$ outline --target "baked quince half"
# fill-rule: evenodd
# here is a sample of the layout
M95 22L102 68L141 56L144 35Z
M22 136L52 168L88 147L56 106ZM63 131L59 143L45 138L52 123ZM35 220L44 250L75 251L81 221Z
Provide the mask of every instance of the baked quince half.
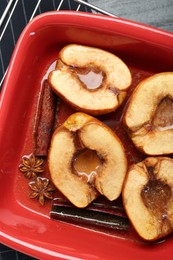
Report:
M53 90L63 99L76 109L76 110L95 115L105 114L114 110L119 107L125 98L127 89L131 84L131 75L129 70L125 63L117 56L109 52L97 48L84 46L75 44L71 44L66 46L60 51L56 67L56 69L49 74L49 83Z
M148 157L143 161L138 163L131 166L127 174L126 180L125 180L122 194L124 206L128 216L132 224L140 236L144 239L149 241L153 241L161 238L173 232L173 159L166 157Z
M101 194L108 198L110 200L115 200L120 195L127 168L127 162L123 146L119 139L111 129L100 121L89 115L79 112L71 115L60 127L56 129L52 137L48 158L48 164L52 180L56 187L76 206L82 208L86 206Z
M173 72L162 72L154 75L142 81L137 87L134 91L128 104L126 112L124 117L124 121L128 132L132 140L137 148L141 150L145 153L149 155L160 155L169 154L173 153Z

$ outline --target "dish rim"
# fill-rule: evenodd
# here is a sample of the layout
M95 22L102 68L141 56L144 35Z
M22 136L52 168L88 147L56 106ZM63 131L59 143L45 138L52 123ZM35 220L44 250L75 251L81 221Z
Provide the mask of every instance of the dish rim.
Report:
M22 52L22 49L26 43L26 36L30 33L39 29L43 25L47 22L47 24L51 24L60 22L67 25L73 24L73 26L78 25L85 27L87 26L90 19L90 28L95 29L99 29L99 31L114 32L132 38L146 42L151 43L151 37L153 42L157 42L160 46L173 49L173 45L170 40L171 38L173 41L173 34L169 32L136 22L120 18L115 17L108 17L104 15L100 15L88 13L79 12L71 11L52 11L45 13L39 15L35 18L26 26L21 35L17 43L11 59L9 67L2 89L0 99L0 122L4 122L5 118L3 114L6 108L6 104L10 104L10 90L8 87L8 83L13 77L13 70L17 61L18 57L18 53ZM20 240L12 238L9 234L5 234L0 230L0 236L3 243L7 245L23 252L27 254L30 254L36 257L40 257L50 256L49 253L51 252L43 252L41 256L38 250L36 245L34 248L34 246L26 242L20 244ZM1 124L0 131L0 140L3 136L3 124ZM57 256L52 256L52 260L56 257L57 260ZM62 259L63 255L59 255L60 259ZM109 23L109 29L107 24Z

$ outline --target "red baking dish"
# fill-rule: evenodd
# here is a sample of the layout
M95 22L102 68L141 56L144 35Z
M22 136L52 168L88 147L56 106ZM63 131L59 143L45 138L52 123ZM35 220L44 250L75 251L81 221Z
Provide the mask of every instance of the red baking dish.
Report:
M50 204L40 206L28 198L27 193L26 183L18 168L22 156L30 152L30 135L32 134L35 109L41 82L51 63L56 60L59 50L68 43L75 43L102 48L115 53L120 57L135 71L139 70L144 77L158 72L171 71L173 67L173 34L157 29L127 20L99 15L66 11L58 12L49 12L38 16L27 25L19 39L12 57L1 95L0 110L0 221L0 242L25 253L40 259L115 259L123 260L128 259L170 259L173 254L173 235L155 244L140 243L127 238L120 238L115 235L97 231L53 220L49 218Z

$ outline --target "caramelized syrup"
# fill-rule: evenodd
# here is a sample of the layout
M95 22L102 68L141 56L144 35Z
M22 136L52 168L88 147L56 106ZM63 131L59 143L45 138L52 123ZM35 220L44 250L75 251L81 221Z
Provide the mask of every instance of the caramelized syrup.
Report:
M101 166L101 161L96 152L97 151L86 149L76 155L73 161L73 166L78 176L80 176L89 183L92 184L96 175L99 170Z
M170 203L172 197L172 193L171 188L168 184L158 179L150 179L149 181L144 187L141 193L141 196L144 204L151 213L158 219L158 223L160 223L159 231L161 234L163 230L172 230L171 224L169 219L168 216L169 203Z
M154 116L153 123L154 126L158 128L158 129L162 131L166 130L173 129L173 100L171 98L167 97L163 98L165 99L162 99L158 106Z
M92 70L88 71L90 72L84 73L77 73L77 75L81 82L83 82L86 88L90 90L94 90L100 87L103 81L104 77L102 72L100 71L101 72L96 72Z
M141 196L146 207L150 209L155 215L159 217L161 213L162 214L166 214L166 208L168 203L172 196L172 194L170 186L160 180L156 179L150 179L149 181L144 187L141 193Z
M51 71L55 70L56 65L57 61L56 60L52 63L51 63L44 76L42 79L42 84L44 81L44 80L48 79L48 76Z

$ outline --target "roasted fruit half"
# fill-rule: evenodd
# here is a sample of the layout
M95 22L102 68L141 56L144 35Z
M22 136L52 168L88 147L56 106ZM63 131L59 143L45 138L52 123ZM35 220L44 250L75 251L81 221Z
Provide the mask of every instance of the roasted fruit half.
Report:
M107 51L92 47L83 46L75 44L71 44L66 46L60 51L56 67L56 69L49 74L49 83L54 91L63 99L76 109L79 111L85 112L94 115L98 115L107 113L113 111L120 106L126 96L126 92L131 83L131 75L129 69L123 61L115 55Z
M53 182L57 188L59 190L76 206L82 208L87 206L87 205L101 194L108 198L111 201L116 199L121 193L123 183L127 170L127 162L126 157L122 143L113 131L107 126L100 121L89 115L79 112L74 114L73 114L65 121L63 125L56 129L52 137L51 143L48 156L48 163L51 177Z
M156 155L173 154L173 72L162 72L164 73L159 73L144 80L139 84L133 93L129 102L127 108L124 118L124 122L128 132L132 140L137 148L141 150L145 153L149 155Z
M146 240L150 241L158 239L164 237L172 232L173 232L173 159L166 157L148 157L143 161L131 166L127 174L126 181L125 179L122 195L123 193L123 201L125 209L130 220L136 230L141 237Z

